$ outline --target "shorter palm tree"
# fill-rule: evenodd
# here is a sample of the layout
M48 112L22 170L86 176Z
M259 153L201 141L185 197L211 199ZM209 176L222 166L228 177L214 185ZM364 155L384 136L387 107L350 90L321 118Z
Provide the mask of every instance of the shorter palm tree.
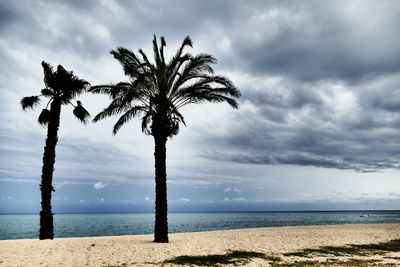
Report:
M54 235L53 228L53 214L51 208L51 199L52 191L55 191L52 183L55 159L55 150L58 139L58 132L60 121L61 105L71 104L74 108L72 113L83 123L87 123L88 119L91 115L87 111L78 100L75 105L71 101L80 94L84 92L89 84L88 82L75 76L72 71L65 70L63 66L58 65L56 72L48 63L43 61L42 66L44 70L44 82L47 87L41 90L41 95L25 97L20 102L22 109L33 108L38 105L40 101L40 97L45 97L49 98L47 104L38 117L38 122L43 126L47 126L47 137L44 149L43 162L40 191L41 189L41 205L42 209L40 213L40 230L39 239L53 239Z

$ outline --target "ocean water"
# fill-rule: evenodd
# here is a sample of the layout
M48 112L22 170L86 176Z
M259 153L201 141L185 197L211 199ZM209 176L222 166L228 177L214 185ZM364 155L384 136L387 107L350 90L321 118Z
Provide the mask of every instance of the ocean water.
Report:
M342 211L314 212L235 212L213 213L168 213L169 233L207 231L233 229L281 226L314 225L319 225L367 223L400 222L400 211ZM119 214L54 214L54 228L56 238L69 237L102 236L146 234L152 234L154 229L154 213L123 213ZM39 226L39 215L33 214L22 214L18 215L0 215L0 240L13 239L38 238Z

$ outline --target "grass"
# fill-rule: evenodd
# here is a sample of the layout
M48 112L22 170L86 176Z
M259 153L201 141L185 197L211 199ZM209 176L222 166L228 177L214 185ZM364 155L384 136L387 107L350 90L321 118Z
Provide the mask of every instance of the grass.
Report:
M399 260L400 260L400 257L392 256L386 256L382 258L390 259Z
M304 249L299 251L287 253L282 254L285 256L312 257L314 255L325 255L344 256L355 255L359 256L376 255L382 255L388 252L400 252L400 239L391 240L391 241L374 244L355 245L343 246L325 246L313 249Z
M350 259L346 261L342 261L337 259L328 259L327 261L323 262L324 261L310 260L302 260L291 262L284 262L272 263L272 267L292 267L313 266L359 266L357 267L369 266L373 265L376 263L381 261L382 260L372 259Z
M278 262L282 261L282 258L278 256L265 255L264 258L265 259L272 262Z
M291 263L287 262L277 263L278 262L272 263L272 265L274 267L295 267L312 266L320 266L321 263L318 261L314 260L302 260L304 261L299 261L289 262Z
M361 249L373 251L392 252L396 252L400 251L400 239L396 239L389 241L376 244L355 245L351 245L352 247Z
M350 259L347 261L340 261L336 262L337 265L342 266L371 266L371 264L376 263L381 261L382 260L372 259Z
M312 266L373 266L382 261L378 259L364 259L354 258L343 260L336 258L328 258L321 261L308 259L306 260L293 259L290 261L283 261L281 257L257 252L238 250L233 250L225 254L221 254L194 256L179 256L165 261L162 263L167 263L183 265L211 266L215 266L227 264L240 265L250 262L251 259L256 258L263 259L270 262L271 266L276 267L289 267ZM383 255L389 252L400 252L400 239L396 239L387 242L383 242L375 244L352 245L342 246L324 246L317 248L309 248L294 252L282 254L287 257L293 257L310 258L314 256L320 256L324 257L331 256L339 257L344 256L362 256ZM388 257L395 259L400 259L399 257Z
M204 255L194 256L180 256L164 261L164 263L168 263L184 265L212 266L215 266L223 264L243 264L254 258L260 258L265 259L269 261L275 262L281 260L281 258L276 256L270 256L263 253L248 251L237 250L233 250L225 254Z
M342 246L322 246L324 247L316 248L310 248L295 252L285 253L282 255L287 256L309 257L313 255L328 255L341 256L352 255L365 256L366 254L358 249L352 247Z

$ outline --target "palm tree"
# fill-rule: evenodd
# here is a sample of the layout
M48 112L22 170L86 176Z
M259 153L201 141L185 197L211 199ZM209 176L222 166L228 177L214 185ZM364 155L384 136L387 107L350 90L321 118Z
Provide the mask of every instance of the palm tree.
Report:
M170 61L166 63L164 55L165 40L162 36L160 48L154 35L153 46L155 64L150 62L142 49L138 50L140 57L130 50L120 47L111 51L112 56L119 61L130 81L112 84L93 86L88 90L93 93L103 93L109 95L112 101L105 109L94 117L93 121L96 122L109 116L123 114L113 127L114 136L122 126L135 117L141 117L143 133L154 136L155 148L155 177L156 189L154 242L168 242L166 167L166 143L168 138L178 134L180 122L186 125L183 117L179 110L183 106L190 104L197 104L207 102L226 102L234 108L239 108L235 98L240 97L240 92L228 78L218 75L214 75L214 71L211 65L217 62L216 58L210 55L202 53L194 56L188 53L183 53L184 48L188 46L192 47L192 42L189 36L185 38L182 44Z
M37 96L23 97L20 103L23 109L32 108L38 105L42 96L49 98L46 106L39 115L38 122L43 126L47 126L47 137L44 149L41 182L40 188L41 192L41 205L42 209L40 213L40 230L39 239L53 239L54 235L53 228L53 214L51 210L51 199L52 191L55 191L52 183L55 159L55 150L58 139L58 132L60 120L61 105L71 104L74 108L73 113L82 123L86 123L90 115L78 100L75 105L71 103L73 99L84 91L89 84L87 81L80 79L71 72L66 70L59 64L56 71L47 63L43 61L42 66L44 70L44 82L46 87L41 90L41 95ZM50 104L50 111L48 108Z

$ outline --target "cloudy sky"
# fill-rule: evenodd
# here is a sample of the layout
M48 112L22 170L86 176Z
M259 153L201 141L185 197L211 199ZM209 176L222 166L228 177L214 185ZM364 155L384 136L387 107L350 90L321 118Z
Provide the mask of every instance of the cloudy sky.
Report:
M242 92L239 110L234 110L225 104L208 104L185 107L182 111L188 126L167 143L168 198L170 211L275 210L389 209L399 209L400 202L400 1L199 1L18 1L0 1L0 213L21 212L38 212L40 208L39 186L46 129L37 124L37 118L41 109L22 111L18 103L22 97L38 94L43 86L43 72L40 64L43 59L55 66L61 64L93 85L126 80L119 64L108 52L120 46L135 50L141 48L150 55L153 34L166 37L168 55L173 54L187 34L193 39L194 47L186 52L211 54L217 58L216 72L230 77ZM74 118L70 107L63 107L54 178L56 191L53 195L53 212L107 212L154 211L154 184L153 139L141 133L139 121L134 121L122 128L116 136L112 136L112 126L117 117L84 126ZM108 97L96 95L83 95L79 98L93 116L108 104Z

